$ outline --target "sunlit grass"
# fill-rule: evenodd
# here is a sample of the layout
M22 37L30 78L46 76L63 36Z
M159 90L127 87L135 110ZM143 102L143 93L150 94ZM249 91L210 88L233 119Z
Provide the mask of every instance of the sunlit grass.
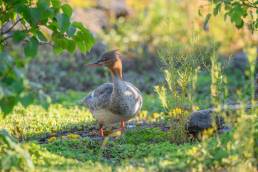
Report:
M0 121L0 128L5 128L7 129L18 138L22 139L26 139L28 137L43 137L49 134L52 134L61 130L68 130L72 128L76 128L78 129L89 126L89 123L94 121L93 117L87 109L76 106L70 107L66 107L62 105L58 104L52 104L47 110L38 105L32 105L26 108L19 106L16 107L11 115L8 115L5 119Z

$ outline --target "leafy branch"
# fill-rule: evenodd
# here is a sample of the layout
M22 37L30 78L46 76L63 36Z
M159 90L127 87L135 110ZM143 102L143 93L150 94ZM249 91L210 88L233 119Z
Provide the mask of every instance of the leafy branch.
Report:
M20 102L25 106L32 102L34 98L39 95L35 95L31 96L33 92L29 88L25 81L26 79L16 64L16 58L11 57L7 52L3 52L8 44L12 45L12 43L21 43L25 56L32 58L36 56L38 51L38 46L47 44L52 46L55 52L60 53L66 50L70 52L73 52L78 49L83 52L87 51L94 45L94 38L90 32L82 23L71 20L73 9L67 4L62 4L60 0L15 0L11 1L7 0L0 0L0 11L1 9L0 22L2 25L0 28L0 93L0 114L6 114L10 113L15 105ZM18 62L25 66L25 63L29 60L22 60ZM42 28L46 28L47 33L43 32ZM46 102L42 102L42 106L46 104Z
M242 5L247 6L245 7L257 9L258 7L258 3L253 3L249 1L245 2L247 1L242 1Z
M224 13L224 17L225 19L229 17L232 23L238 28L242 28L246 25L253 33L258 27L258 20L257 16L258 4L257 2L253 2L246 0L236 0L232 1L224 0L212 0L210 1L213 5L213 14L214 16L218 15L222 10ZM208 22L211 16L210 12L206 17L206 19L205 23L209 23Z

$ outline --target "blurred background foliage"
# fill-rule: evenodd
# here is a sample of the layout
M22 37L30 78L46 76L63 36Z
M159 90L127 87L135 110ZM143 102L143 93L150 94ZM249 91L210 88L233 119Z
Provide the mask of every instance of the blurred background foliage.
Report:
M70 54L66 53L55 58L56 55L42 48L41 54L28 67L27 74L32 82L43 84L44 92L63 91L69 89L83 91L87 91L92 89L101 83L110 80L108 73L102 69L89 69L84 65L101 55L105 50L116 49L120 49L123 55L125 79L134 83L144 92L149 93L153 92L153 87L164 80L161 68L163 64L159 60L159 52L169 48L170 53L174 54L179 51L186 51L196 59L200 58L202 63L202 71L210 65L210 56L215 50L218 55L225 63L232 64L234 69L246 67L247 58L244 49L249 46L253 46L257 45L257 34L253 34L245 25L243 29L237 29L230 20L224 20L223 13L209 17L209 22L206 21L207 15L213 10L213 6L207 1L194 0L191 4L187 1L146 0L140 2L131 0L114 2L109 0L108 1L94 0L89 1L72 0L64 2L68 2L74 9L73 19L80 21L93 33L96 39L96 44L88 54L78 52ZM239 66L237 66L238 57L241 58ZM209 82L203 77L198 79Z

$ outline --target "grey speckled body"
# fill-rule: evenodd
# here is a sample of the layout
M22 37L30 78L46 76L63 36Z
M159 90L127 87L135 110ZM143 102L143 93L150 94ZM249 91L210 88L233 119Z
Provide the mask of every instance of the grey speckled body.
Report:
M93 91L84 99L84 103L88 106L93 115L99 123L104 124L110 124L118 122L122 120L128 120L136 115L140 110L142 106L143 100L140 92L135 86L128 82L122 80L115 76L113 83L105 83L98 87Z

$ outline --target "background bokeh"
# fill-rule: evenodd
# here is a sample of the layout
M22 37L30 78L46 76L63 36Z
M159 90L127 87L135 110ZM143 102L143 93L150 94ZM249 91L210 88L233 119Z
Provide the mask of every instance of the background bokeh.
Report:
M197 55L200 52L207 55L202 58L203 66L210 64L209 56L215 48L219 55L227 61L231 60L234 68L245 68L248 60L243 50L246 46L257 44L257 34L253 34L246 28L239 30L228 20L224 20L222 15L211 17L209 23L205 23L205 18L207 14L211 9L211 5L206 1L194 0L189 3L189 1L146 0L142 1L132 0L121 0L117 1L105 0L69 0L67 1L74 9L73 19L80 21L86 25L94 35L96 39L96 44L88 54L77 52L73 54L66 53L59 55L54 54L46 47L41 47L39 57L32 61L28 68L27 74L31 81L42 84L45 92L64 91L70 89L80 91L89 91L101 83L110 81L110 74L105 70L88 68L84 65L94 60L107 50L118 49L123 53L124 73L125 80L132 82L144 92L149 93L153 92L153 87L163 81L160 61L157 54L169 45L173 52L181 48L189 47L188 50ZM195 50L188 46L195 41Z

